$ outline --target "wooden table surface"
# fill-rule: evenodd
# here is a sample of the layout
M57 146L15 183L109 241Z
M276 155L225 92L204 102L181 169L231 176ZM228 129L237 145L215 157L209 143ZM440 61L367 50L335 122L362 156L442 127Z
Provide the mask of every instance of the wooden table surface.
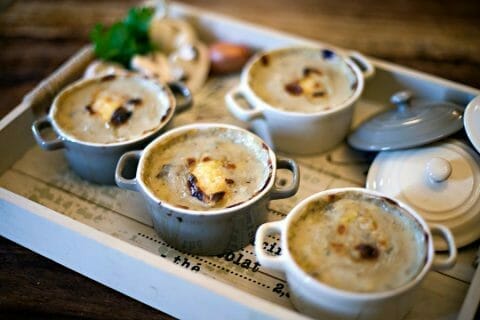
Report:
M247 0L229 1L207 0L191 0L186 2L213 11L343 47L357 50L365 54L396 63L475 87L480 89L480 24L478 20L480 1L386 1L374 0L352 1L324 0ZM88 32L96 22L110 23L123 16L127 9L139 1L101 1L97 0L39 1L0 1L0 96L3 101L0 105L0 118L18 104L23 96L71 55L88 42ZM9 241L0 236L0 318L97 319L171 319L164 314L101 285Z

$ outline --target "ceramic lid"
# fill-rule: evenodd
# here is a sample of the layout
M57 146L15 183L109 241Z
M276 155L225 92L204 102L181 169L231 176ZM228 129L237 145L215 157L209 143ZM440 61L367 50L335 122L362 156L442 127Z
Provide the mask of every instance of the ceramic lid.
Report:
M429 223L437 223L442 224L450 228L455 237L457 246L461 247L474 241L480 237L480 156L473 151L470 147L456 140L449 140L442 143L437 143L428 147L379 153L372 164L368 174L366 187L386 194L406 203L418 212ZM441 241L436 241L436 249L447 249L446 244Z
M446 137L458 131L463 128L463 108L452 103L446 102L428 102L416 100L412 101L412 94L406 90L395 94L391 98L391 102L397 107L373 117L361 124L348 138L349 144L354 148L366 151L371 151L394 150L415 147L436 141Z
M480 154L480 96L478 96L470 102L465 110L464 123L465 129L468 136L472 144Z

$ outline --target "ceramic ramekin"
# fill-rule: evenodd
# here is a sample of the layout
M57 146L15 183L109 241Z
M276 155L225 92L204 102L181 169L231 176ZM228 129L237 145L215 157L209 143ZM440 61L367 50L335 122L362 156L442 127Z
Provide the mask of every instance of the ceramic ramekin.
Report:
M263 267L283 272L286 276L290 291L290 296L295 307L300 311L312 316L325 319L402 319L410 309L414 301L416 292L429 270L447 269L453 266L456 260L456 249L454 239L448 228L440 225L433 225L429 227L419 214L406 205L382 194L361 188L343 188L339 189L332 189L315 194L305 199L292 209L285 220L267 223L259 227L256 235L255 250L258 259ZM301 214L306 206L315 200L344 192L355 192L370 196L383 198L401 208L418 222L422 229L427 243L426 259L421 270L414 279L402 286L391 290L371 293L361 293L343 290L332 287L320 282L309 275L295 262L289 250L288 240L289 228L293 221ZM280 233L282 254L276 257L266 254L263 249L262 244L267 236ZM448 258L442 260L434 259L435 254L431 230L441 236L448 244Z
M123 155L119 160L115 176L117 185L122 188L140 192L147 204L156 230L162 239L175 248L188 253L204 255L216 255L240 249L253 240L257 227L267 221L267 205L270 200L288 198L297 192L299 184L299 168L293 160L287 159L278 159L272 150L265 145L262 140L253 134L241 128L229 125L204 123L183 126L173 129L154 140L142 151L131 151ZM173 138L195 130L208 130L212 128L216 129L221 128L229 130L235 130L245 135L249 135L268 150L271 168L271 176L261 191L247 201L231 207L208 211L186 209L175 206L156 197L143 180L143 172L146 160L150 152L157 146ZM290 170L293 176L291 184L285 187L279 188L275 186L276 171L281 168ZM137 170L134 178L124 177L124 170L128 163L132 163L137 160Z
M244 68L242 72L240 84L229 91L225 97L226 104L231 113L239 120L251 123L255 131L273 146L274 150L297 154L312 154L324 152L332 148L342 141L349 132L355 103L359 99L364 87L364 80L374 75L374 68L365 57L356 52L349 52L345 55L333 49L324 47L289 47L269 51L258 54L251 59ZM266 58L290 52L301 55L304 50L324 50L347 65L355 77L354 88L350 97L338 105L332 106L329 110L314 112L298 112L282 110L264 101L253 89L250 85L252 68ZM244 99L249 103L250 109L243 108L239 102L240 99Z
M138 76L123 75L125 76L108 76L83 80L74 83L60 92L54 100L48 114L36 120L32 125L32 129L34 137L41 148L48 151L60 149L64 149L64 154L71 168L83 179L100 184L115 184L115 167L121 155L127 151L141 148L163 131L172 118L175 112L182 111L193 104L192 96L188 88L179 83L164 84ZM81 141L63 130L55 119L55 114L61 110L63 98L93 83L109 81L123 77L137 77L139 81L150 81L152 86L156 86L159 95L165 95L168 102L167 113L156 128L135 139L112 143L100 143ZM53 139L48 140L42 136L42 131L51 127L57 136ZM177 104L174 93L183 96L182 104Z

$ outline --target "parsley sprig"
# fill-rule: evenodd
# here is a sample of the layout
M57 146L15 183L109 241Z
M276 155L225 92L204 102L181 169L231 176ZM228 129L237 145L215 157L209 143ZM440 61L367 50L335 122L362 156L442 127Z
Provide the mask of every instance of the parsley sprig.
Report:
M127 16L121 21L117 22L108 28L99 23L91 30L90 37L93 43L96 56L104 60L117 62L129 68L131 58L137 54L145 54L155 49L148 36L149 25L154 13L154 9L145 7L143 8L134 8L130 9Z

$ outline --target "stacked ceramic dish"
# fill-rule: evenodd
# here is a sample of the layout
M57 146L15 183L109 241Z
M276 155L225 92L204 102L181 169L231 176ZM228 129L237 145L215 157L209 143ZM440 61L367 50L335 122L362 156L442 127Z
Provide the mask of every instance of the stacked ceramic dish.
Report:
M368 120L359 126L356 131L349 135L348 142L355 148L365 151L380 151L371 166L367 177L366 188L379 191L407 203L424 217L428 223L442 223L452 230L458 247L462 247L480 238L480 230L476 227L480 222L480 188L479 190L480 157L473 149L459 140L444 140L464 128L464 109L452 103L443 101L414 100L411 92L400 92L392 96L391 101L395 108L389 110ZM471 138L476 136L474 122L471 115L475 113L470 111L479 99L471 101L465 116L465 127ZM442 241L436 241L435 249L444 251L446 247Z

